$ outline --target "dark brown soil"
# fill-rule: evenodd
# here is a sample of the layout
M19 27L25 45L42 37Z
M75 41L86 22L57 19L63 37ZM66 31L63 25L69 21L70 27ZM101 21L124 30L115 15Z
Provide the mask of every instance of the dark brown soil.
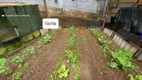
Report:
M57 40L54 40L49 46L48 44L49 48L45 51L44 50L44 54L40 56L38 60L34 60L31 65L29 69L28 67L28 69L24 71L24 76L23 74L22 80L49 80L49 77L55 69L56 68L55 66L58 61L59 55L60 57L60 52L62 52L64 50L65 40L68 35L68 33L67 29L63 29L59 34L56 39Z
M123 71L120 69L112 69L106 65L107 61L103 56L103 54L98 44L94 43L92 38L94 37L90 32L88 29L84 28L76 28L77 36L78 43L80 51L81 51L81 55L79 57L79 62L77 65L81 67L80 74L81 80L129 80L128 73ZM50 76L56 69L56 65L58 61L59 63L59 58L61 55L60 53L64 51L66 40L69 34L69 28L63 28L53 41L49 44L45 45L42 46L46 46L48 47L35 61L32 57L30 61L31 65L29 68L25 69L25 68L17 70L23 72L23 75L22 80L50 80ZM83 36L87 39L84 40L80 37ZM9 79L7 80L12 80L10 79ZM71 79L73 80L73 78ZM69 78L68 80L70 80Z
M105 60L101 51L98 45L95 44L92 39L93 37L89 30L85 29L77 29L79 41L79 46L81 51L81 55L79 61L80 59L81 75L81 79L84 80L128 80L127 73L126 73L123 71L119 70L115 70L110 68L106 65L107 61ZM81 40L80 36L82 35L85 36L87 40Z

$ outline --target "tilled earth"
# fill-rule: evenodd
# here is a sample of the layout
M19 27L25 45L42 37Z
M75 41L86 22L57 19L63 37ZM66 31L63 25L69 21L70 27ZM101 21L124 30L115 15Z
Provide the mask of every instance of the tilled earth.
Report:
M112 69L106 65L107 61L103 56L102 52L98 44L94 43L92 38L94 37L90 32L88 29L84 28L76 28L76 32L78 43L79 48L81 52L81 54L79 57L79 61L78 65L80 66L80 74L81 80L129 80L128 75L128 73L123 71L119 69ZM64 50L66 42L66 40L69 34L69 28L63 28L53 41L49 44L45 45L42 46L48 46L48 48L44 51L42 55L41 54L37 60L33 60L31 57L31 65L29 68L25 69L20 69L20 71L24 73L23 74L22 80L50 80L50 76L56 68L56 65L59 60L60 53ZM86 38L84 41L82 38L81 38L82 36Z

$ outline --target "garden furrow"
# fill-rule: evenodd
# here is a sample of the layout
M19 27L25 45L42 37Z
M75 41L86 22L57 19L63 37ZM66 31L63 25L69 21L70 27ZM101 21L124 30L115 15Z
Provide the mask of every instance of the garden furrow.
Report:
M60 35L57 35L56 39L52 41L53 42L49 45L47 45L49 48L43 52L44 54L38 57L40 58L36 60L32 60L34 61L30 63L32 63L30 67L28 69L24 70L23 71L23 75L22 80L49 80L49 77L53 70L54 70L55 66L56 62L57 64L59 54L61 53L58 53L64 50L64 48L65 40L68 34L68 30L66 29L62 29L60 33L58 34Z
M116 70L109 68L106 64L107 61L105 60L103 56L103 52L100 49L100 45L97 44L93 42L92 37L93 39L94 35L93 37L89 30L85 29L76 29L78 33L78 36L77 36L79 40L78 39L79 44L80 52L81 50L81 55L79 59L80 61L79 65L81 69L80 76L81 74L81 79L84 80L128 80L127 74L126 74L120 70ZM82 40L81 37L81 36L85 36L86 38L86 40Z

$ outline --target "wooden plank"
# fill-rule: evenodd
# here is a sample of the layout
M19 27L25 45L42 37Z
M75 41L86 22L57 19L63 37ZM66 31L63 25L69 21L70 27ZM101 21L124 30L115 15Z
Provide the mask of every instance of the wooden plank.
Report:
M118 12L110 12L110 14L116 14Z
M142 2L137 2L139 3L135 2L110 2L113 4L142 4Z

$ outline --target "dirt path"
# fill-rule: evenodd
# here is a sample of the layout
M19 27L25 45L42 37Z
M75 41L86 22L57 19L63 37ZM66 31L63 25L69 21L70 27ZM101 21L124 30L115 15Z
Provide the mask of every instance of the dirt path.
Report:
M43 52L46 52L42 55L38 57L40 58L38 60L34 60L29 68L23 72L23 75L22 80L49 80L49 77L55 69L56 68L55 66L58 61L59 55L60 57L60 52L62 52L64 50L65 40L68 35L68 29L62 29L62 30L53 42L49 45L48 44L49 48L45 51Z
M76 29L78 36L77 35L79 42L78 40L79 44L79 47L81 51L81 55L79 59L80 62L79 63L81 70L81 80L129 80L126 73L124 71L118 70L114 70L108 67L106 64L107 61L105 60L101 51L99 48L99 46L98 46L94 43L92 39L93 37L90 32L89 30L85 29ZM86 40L82 40L81 37L82 36L86 37Z

